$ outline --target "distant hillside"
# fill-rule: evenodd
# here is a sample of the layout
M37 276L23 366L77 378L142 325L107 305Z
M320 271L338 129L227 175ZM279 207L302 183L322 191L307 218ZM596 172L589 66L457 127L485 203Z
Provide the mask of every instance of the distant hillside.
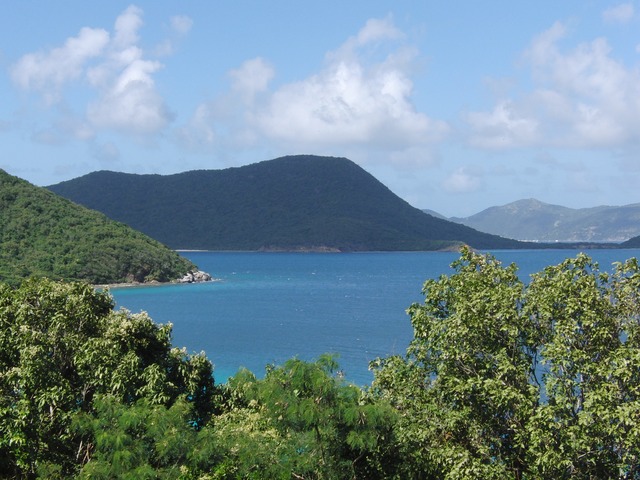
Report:
M97 212L91 211L56 195L44 188L38 187L0 170L0 281L15 284L32 275L69 280L84 280L95 284L153 280L164 281L172 280L195 268L193 264L161 244L121 223L116 222Z
M626 248L640 248L640 236L636 236L626 241L621 244L621 247Z
M621 206L602 206L591 208L575 209L544 203L534 199L517 201L503 206L492 207L466 218L449 218L451 220L485 232L521 240L549 242L622 242L640 234L640 204Z
M332 249L346 251L431 250L449 248L462 242L477 248L517 248L518 242L478 232L470 228L430 216L411 206L356 164L344 158L305 156L290 156L242 167L219 170L192 171L168 176L127 174L104 171L94 173L49 187L52 191L127 224L176 249L244 250L279 250Z

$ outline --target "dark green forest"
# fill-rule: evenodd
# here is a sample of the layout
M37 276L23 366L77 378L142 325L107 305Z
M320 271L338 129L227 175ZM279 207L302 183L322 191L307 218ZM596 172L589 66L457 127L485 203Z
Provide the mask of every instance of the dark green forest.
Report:
M465 243L477 248L526 248L527 244L479 232L468 227L430 216L408 204L362 168L345 158L300 155L284 157L237 168L194 171L171 175L139 175L102 171L47 187L56 193L126 224L176 249L235 250L264 250L331 249L342 251L394 251L437 250L455 247Z
M588 256L581 254L535 274L526 285L518 278L516 265L503 265L490 255L479 255L466 247L448 274L423 285L424 301L407 308L415 334L405 354L372 360L374 382L367 386L351 386L338 373L338 359L327 354L310 363L293 358L282 365L267 365L264 372L240 371L225 384L215 383L213 366L204 354L193 355L171 345L171 325L157 325L146 314L116 310L108 292L97 291L85 283L30 279L15 287L0 285L0 475L5 478L258 479L640 479L640 268L635 258L617 266L611 274L601 272Z
M27 182L0 170L0 281L16 284L22 279L31 276L45 276L58 279L81 280L96 284L132 282L171 281L196 268L192 263L161 244L121 223L109 219L102 214L73 203L43 188L32 185Z

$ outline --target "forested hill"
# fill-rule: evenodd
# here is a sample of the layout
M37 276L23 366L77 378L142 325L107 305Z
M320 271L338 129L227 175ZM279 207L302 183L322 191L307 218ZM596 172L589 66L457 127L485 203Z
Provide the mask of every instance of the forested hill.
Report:
M344 251L437 250L464 243L476 248L515 248L524 245L516 241L478 232L468 227L430 216L411 206L356 164L344 158L308 156L289 156L237 168L195 171L166 176L125 174L105 171L97 172L49 187L52 191L127 224L176 249L241 250L292 250L327 249Z
M104 215L75 204L41 187L36 186L0 170L0 282L16 284L25 278L33 275L68 280L85 280L91 283L112 283L174 280L196 267L187 260L158 242L127 226L109 219Z

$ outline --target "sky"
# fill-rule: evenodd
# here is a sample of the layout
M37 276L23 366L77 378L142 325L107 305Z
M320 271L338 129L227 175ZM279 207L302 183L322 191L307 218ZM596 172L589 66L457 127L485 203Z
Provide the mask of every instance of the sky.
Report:
M451 216L465 217L492 206L529 198L574 208L639 203L640 193L640 3L581 0L539 0L535 2L456 0L364 0L311 2L298 0L170 1L107 2L26 0L0 3L0 169L43 187L99 170L167 174L199 169L227 169L293 154L335 155L353 160L413 206Z

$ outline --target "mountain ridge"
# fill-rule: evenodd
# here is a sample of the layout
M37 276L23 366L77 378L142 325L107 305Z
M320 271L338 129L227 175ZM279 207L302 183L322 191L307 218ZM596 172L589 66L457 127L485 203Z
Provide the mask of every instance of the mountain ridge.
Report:
M468 227L427 215L398 197L369 173L346 158L296 155L220 170L198 170L169 175L144 175L102 171L96 172L48 187L52 191L129 225L175 249L236 250L291 250L310 249L349 251L396 250L433 250L454 248L464 242L476 248L524 248L523 244L513 240L478 232Z
M523 241L546 242L577 242L622 243L640 234L640 203L620 206L610 206L606 205L584 208L572 208L542 202L534 198L518 200L504 205L490 207L468 217L451 217L447 219L484 232L508 237Z

